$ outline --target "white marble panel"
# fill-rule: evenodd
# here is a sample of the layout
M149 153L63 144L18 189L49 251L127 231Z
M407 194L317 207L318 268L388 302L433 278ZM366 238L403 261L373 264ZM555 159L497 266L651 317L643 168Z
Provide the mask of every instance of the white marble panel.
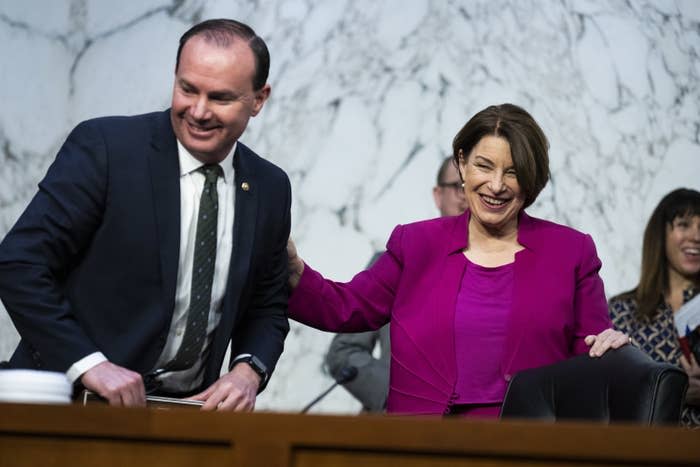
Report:
M602 273L609 296L633 286L637 278L643 225L660 197L678 185L700 189L700 2L693 0L608 1L500 0L401 1L283 0L229 2L225 0L159 0L112 2L107 0L9 1L0 1L0 52L4 65L0 73L0 235L5 233L21 212L66 134L81 119L108 114L131 114L166 108L169 101L177 40L187 27L200 19L225 16L248 22L266 39L272 55L272 97L261 114L253 120L242 140L289 172L294 190L293 233L303 257L330 277L345 281L362 268L375 250L382 248L394 225L436 216L430 192L441 158L450 153L452 137L472 114L488 105L509 101L526 107L542 125L550 140L552 181L529 212L586 231L593 236L604 264ZM275 377L259 401L259 409L296 411L332 381L322 372L322 358L331 336L294 323ZM0 358L8 357L17 339L5 312L0 313ZM355 411L359 406L340 390L316 408L320 411Z

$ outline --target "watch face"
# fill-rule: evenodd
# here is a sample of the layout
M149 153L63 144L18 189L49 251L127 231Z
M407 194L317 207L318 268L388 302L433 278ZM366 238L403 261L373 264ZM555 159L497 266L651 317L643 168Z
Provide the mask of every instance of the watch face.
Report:
M266 377L267 371L265 366L257 357L253 356L251 356L248 360L248 362L251 366L258 374L264 378Z
M261 387L263 387L268 378L267 369L265 365L260 359L253 355L244 355L234 360L234 365L243 362L247 363L261 378Z

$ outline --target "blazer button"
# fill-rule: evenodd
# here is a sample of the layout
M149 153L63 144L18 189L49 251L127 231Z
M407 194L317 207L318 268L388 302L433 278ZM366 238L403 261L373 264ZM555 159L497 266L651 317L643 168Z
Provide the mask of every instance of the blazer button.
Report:
M504 376L504 380L508 382L511 381L512 377L510 374L505 374Z

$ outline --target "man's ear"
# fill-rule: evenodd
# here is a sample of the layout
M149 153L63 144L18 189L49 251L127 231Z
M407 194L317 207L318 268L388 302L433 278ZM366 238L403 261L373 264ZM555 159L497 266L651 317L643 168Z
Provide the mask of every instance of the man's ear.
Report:
M438 210L438 211L442 212L441 208L442 202L442 192L441 187L437 186L433 187L433 196L435 205Z
M270 96L271 92L271 87L269 84L265 84L262 88L254 93L254 102L252 111L250 116L256 116L262 109L265 103Z

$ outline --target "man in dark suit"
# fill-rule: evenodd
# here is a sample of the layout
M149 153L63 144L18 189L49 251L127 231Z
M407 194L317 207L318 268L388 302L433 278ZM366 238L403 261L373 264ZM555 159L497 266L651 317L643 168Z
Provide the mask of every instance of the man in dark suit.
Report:
M70 133L30 204L0 246L0 296L22 338L10 361L13 367L64 371L70 379L105 397L113 405L135 406L145 404L146 388L162 395L185 396L205 401L204 409L253 410L256 395L265 385L279 357L287 331L286 246L290 225L291 189L286 174L238 141L250 118L259 113L271 92L268 84L269 56L264 42L247 25L231 20L208 20L193 27L180 38L171 110L130 117L105 117L81 123ZM219 377L228 342L232 348L230 371Z

